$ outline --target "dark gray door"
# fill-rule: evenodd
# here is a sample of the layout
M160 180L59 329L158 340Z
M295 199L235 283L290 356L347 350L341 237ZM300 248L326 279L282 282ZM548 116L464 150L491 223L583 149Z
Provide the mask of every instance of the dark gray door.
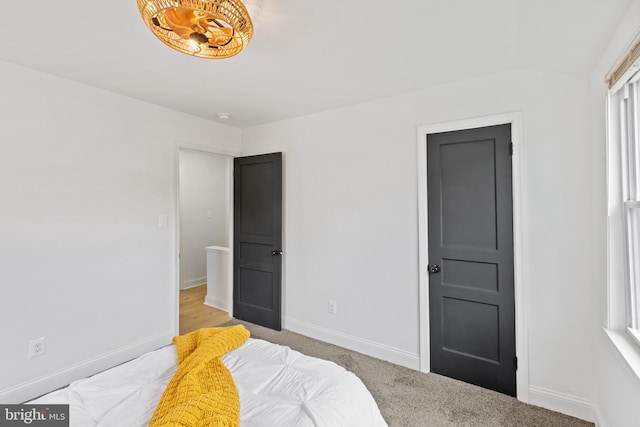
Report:
M427 135L428 225L431 372L440 374L514 396L516 392L515 325L513 242L511 130L510 124Z
M281 276L282 220L282 153L235 158L234 163L234 265L233 314L235 318L278 330L281 330Z

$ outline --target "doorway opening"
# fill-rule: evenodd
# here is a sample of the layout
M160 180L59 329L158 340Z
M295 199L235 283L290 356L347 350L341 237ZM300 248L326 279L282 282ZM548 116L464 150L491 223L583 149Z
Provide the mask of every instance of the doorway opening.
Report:
M177 146L176 201L177 235L176 239L177 253L177 333L182 334L204 327L216 327L231 320L232 312L232 216L232 166L233 156L210 151L182 146Z

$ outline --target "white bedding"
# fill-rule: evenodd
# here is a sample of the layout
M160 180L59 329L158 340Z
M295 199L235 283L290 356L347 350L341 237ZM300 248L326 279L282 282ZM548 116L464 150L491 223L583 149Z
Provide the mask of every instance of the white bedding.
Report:
M372 396L358 377L332 362L306 356L287 347L277 345L264 341L250 338L245 344L224 356L223 361L233 376L240 395L242 427L254 427L323 426L373 427L386 425ZM34 404L70 404L70 415L71 427L136 427L147 426L160 397L176 369L176 348L172 345L144 355L136 359L86 379L78 380L66 388L54 392L30 402Z

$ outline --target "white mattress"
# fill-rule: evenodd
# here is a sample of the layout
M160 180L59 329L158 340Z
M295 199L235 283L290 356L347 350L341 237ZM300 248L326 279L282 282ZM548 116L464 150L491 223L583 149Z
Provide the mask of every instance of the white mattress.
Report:
M358 377L332 362L307 356L286 347L250 338L243 346L225 355L223 361L232 374L240 395L242 427L253 427L324 426L373 427L386 425L372 396ZM76 381L66 388L54 392L30 402L40 404L70 404L70 415L71 427L132 427L147 426L160 397L176 369L176 346L168 346L89 378Z

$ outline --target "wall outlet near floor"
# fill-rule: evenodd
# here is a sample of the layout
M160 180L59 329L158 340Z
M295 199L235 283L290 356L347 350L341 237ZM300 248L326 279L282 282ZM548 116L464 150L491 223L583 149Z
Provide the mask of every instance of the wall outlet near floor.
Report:
M46 352L46 342L45 337L41 337L36 339L30 340L29 343L28 357L31 358L44 355Z
M337 314L337 302L332 300L329 300L328 303L328 312L331 314Z

